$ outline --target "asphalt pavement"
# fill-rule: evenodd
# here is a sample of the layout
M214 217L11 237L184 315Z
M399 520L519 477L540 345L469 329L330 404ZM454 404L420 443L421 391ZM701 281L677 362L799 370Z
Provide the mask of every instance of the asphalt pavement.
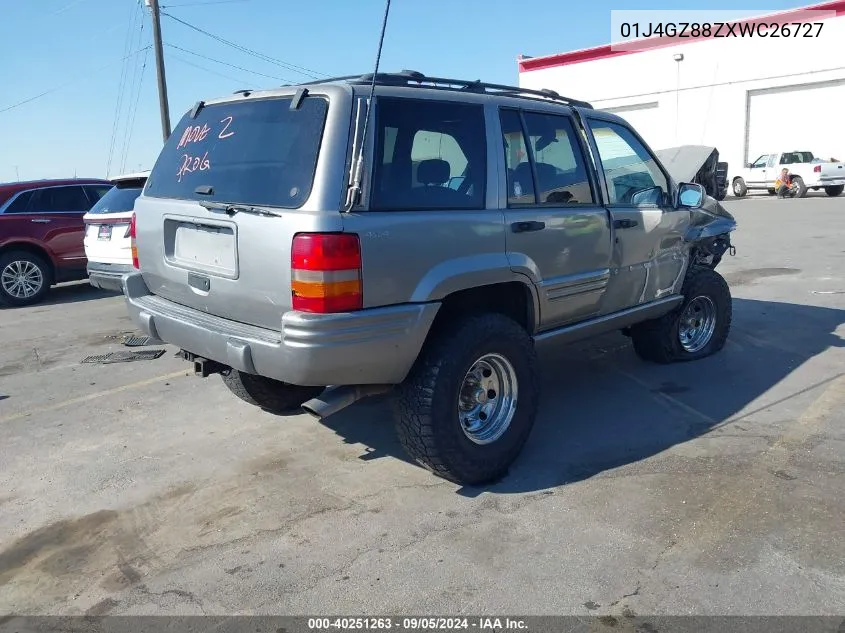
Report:
M845 349L845 196L784 200L755 196L725 203L738 219L737 253L720 264L734 295L734 328L723 353L700 362L662 367L639 362L626 338L615 334L574 345L544 363L544 393L534 433L508 477L492 487L457 487L408 462L393 433L388 402L362 402L321 424L306 415L277 417L249 406L230 394L218 377L197 378L169 345L159 359L103 365L79 362L88 356L123 350L122 335L134 332L121 297L78 284L55 288L47 304L0 311L0 614L533 614L627 615L735 614L832 615L845 613Z

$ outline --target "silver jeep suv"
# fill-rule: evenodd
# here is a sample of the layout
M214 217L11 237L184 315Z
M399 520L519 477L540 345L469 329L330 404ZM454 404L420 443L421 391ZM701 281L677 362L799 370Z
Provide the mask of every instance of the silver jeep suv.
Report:
M177 346L203 377L216 372L239 398L273 412L301 410L323 418L366 396L395 390L396 424L403 445L415 460L449 480L469 484L487 483L504 475L530 435L539 401L535 345L570 341L613 330L626 332L641 358L662 363L703 358L723 348L731 322L731 296L725 280L713 270L730 246L735 220L697 184L677 183L638 134L623 119L553 92L441 78L405 71L334 79L198 102L183 118L164 147L136 204L132 227L135 272L123 277L123 289L133 321L152 337Z

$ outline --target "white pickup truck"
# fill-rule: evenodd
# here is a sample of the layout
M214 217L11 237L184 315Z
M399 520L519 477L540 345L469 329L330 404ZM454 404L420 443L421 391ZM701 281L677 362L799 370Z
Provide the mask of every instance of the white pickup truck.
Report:
M749 190L767 190L772 195L776 194L775 183L784 167L790 171L796 191L796 197L803 197L809 189L817 190L823 188L829 196L839 196L845 188L845 163L837 161L827 161L814 157L812 153L807 151L791 151L787 152L764 154L758 157L753 163L749 163L731 178L732 193L737 197L744 197Z

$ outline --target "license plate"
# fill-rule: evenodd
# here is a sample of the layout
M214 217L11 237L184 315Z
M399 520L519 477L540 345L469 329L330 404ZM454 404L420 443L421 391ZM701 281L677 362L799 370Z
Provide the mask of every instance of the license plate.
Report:
M103 240L111 240L111 233L112 229L111 225L100 225L98 232L98 239Z

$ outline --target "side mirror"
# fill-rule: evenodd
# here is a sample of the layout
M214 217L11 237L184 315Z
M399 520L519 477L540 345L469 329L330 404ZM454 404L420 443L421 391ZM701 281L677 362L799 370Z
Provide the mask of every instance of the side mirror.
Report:
M702 204L706 194L702 185L693 183L680 183L678 190L678 206L691 209L698 209Z
M745 167L750 169L754 167L753 163L747 163Z

